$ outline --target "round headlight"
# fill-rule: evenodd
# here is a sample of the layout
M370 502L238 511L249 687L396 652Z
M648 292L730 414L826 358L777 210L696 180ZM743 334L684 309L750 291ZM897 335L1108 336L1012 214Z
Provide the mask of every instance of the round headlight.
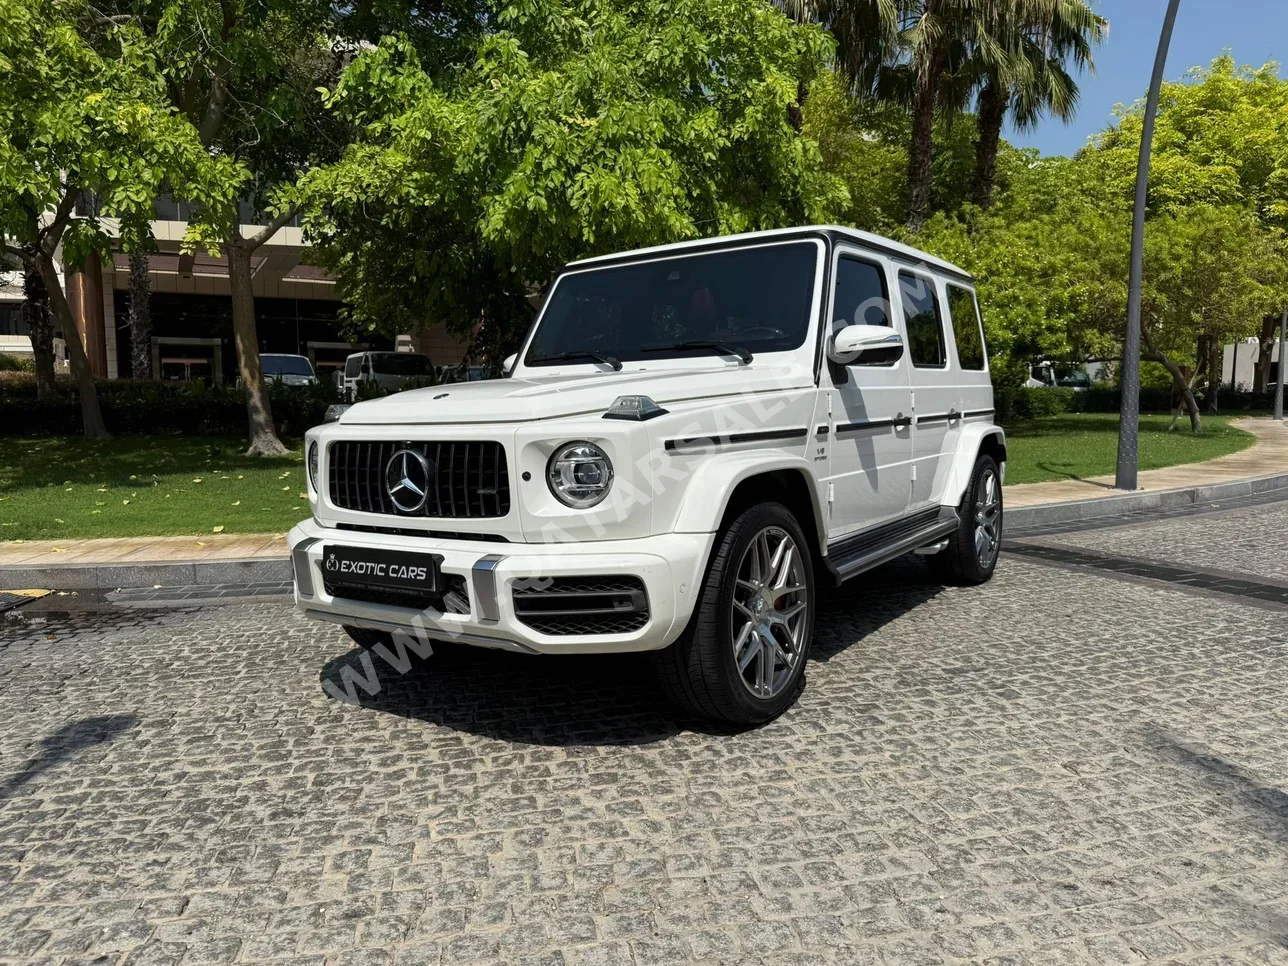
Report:
M319 465L319 455L318 444L315 442L311 442L308 449L307 456L307 468L309 480L315 492L317 492L317 480Z
M593 507L605 498L611 487L613 476L612 464L605 452L595 444L584 441L576 441L562 445L552 454L547 467L548 486L555 497L567 506L582 509Z

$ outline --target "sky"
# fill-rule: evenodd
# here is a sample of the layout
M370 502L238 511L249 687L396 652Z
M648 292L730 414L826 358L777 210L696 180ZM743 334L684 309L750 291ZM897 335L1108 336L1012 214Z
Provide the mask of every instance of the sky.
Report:
M1076 117L1067 125L1048 119L1029 134L1010 133L1007 138L1017 146L1035 147L1045 154L1072 154L1086 144L1087 138L1109 124L1115 104L1129 104L1146 96L1167 0L1092 0L1097 12L1111 23L1108 40L1095 53L1096 74L1081 77L1082 100ZM1181 80L1190 67L1207 64L1228 47L1239 64L1261 65L1270 60L1288 61L1288 0L1181 0L1165 76L1170 80Z

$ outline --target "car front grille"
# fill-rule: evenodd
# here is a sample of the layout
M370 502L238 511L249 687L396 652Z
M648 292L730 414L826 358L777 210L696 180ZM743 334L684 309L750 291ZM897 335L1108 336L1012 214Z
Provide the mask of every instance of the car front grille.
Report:
M648 624L649 614L647 595L642 581L632 575L541 578L522 578L514 582L512 594L517 620L537 631L551 635L604 635L633 633Z
M384 442L337 441L330 445L328 453L328 479L331 502L342 509L403 516L450 518L493 518L506 516L510 509L510 489L505 448L496 441ZM391 458L401 449L409 449L424 455L431 473L423 506L409 514L396 505L386 486L386 469Z
M353 601L423 610L431 607L441 613L470 614L470 602L467 582L464 576L455 574L441 574L442 589L439 593L428 594L421 591L390 588L375 588L332 579L324 573L323 586L329 596Z

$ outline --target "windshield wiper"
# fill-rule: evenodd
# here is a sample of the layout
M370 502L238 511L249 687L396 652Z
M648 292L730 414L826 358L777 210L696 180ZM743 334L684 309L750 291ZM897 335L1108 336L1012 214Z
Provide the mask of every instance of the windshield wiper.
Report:
M736 356L744 366L753 360L753 354L744 348L732 345L720 340L691 340L685 342L667 345L657 345L642 347L641 352L656 352L680 350L714 349L723 354Z
M558 361L593 360L610 367L615 371L619 371L623 368L622 364L616 357L586 350L576 350L537 358L534 362Z

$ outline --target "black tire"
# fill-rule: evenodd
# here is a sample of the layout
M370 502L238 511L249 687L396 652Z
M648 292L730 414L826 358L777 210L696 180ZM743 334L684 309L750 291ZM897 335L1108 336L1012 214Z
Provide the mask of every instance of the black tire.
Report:
M762 503L746 509L718 534L693 616L679 640L652 656L661 687L677 705L700 716L735 725L756 725L772 720L793 704L803 689L816 605L813 558L801 527L788 507L778 503ZM739 568L755 566L748 558L753 542L764 533L768 544L758 544L757 556L783 534L791 540L792 556L784 572L791 570L789 586L802 588L793 592L763 588L758 595L739 585ZM755 622L756 630L741 638L749 672L753 677L765 670L773 691L765 698L751 692L756 683L747 680L735 657L735 619L744 622L743 632ZM750 594L760 622L745 608L735 611L735 594ZM763 627L775 636L776 648L765 644L758 630ZM805 602L804 614L793 624L789 612ZM766 594L779 594L770 605Z
M960 520L958 528L951 535L946 549L926 559L934 575L945 583L963 586L980 585L990 580L995 570L1001 548L1003 515L1003 500L1000 474L997 462L989 454L979 454L965 493L958 509ZM986 526L993 534L991 540L986 534L984 541L987 551L977 550L977 530ZM991 504L985 498L990 478L995 498Z

